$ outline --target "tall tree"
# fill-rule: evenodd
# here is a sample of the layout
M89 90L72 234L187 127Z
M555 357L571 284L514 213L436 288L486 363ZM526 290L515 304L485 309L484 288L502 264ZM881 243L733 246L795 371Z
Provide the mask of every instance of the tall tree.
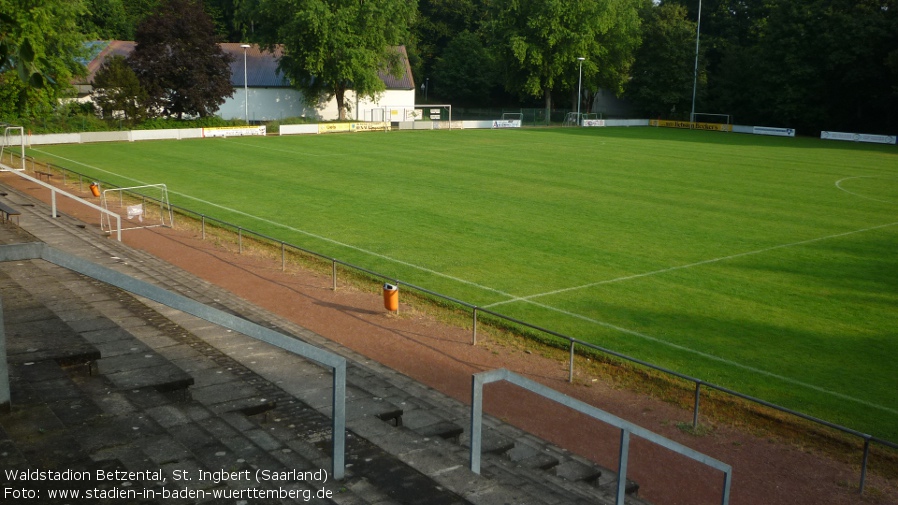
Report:
M22 81L27 83L33 88L47 87L60 91L70 87L69 82L72 77L84 71L83 65L78 62L78 58L84 55L83 36L75 20L85 11L81 0L0 0L0 72L15 70Z
M685 6L674 3L652 4L644 11L644 34L642 44L637 52L631 80L627 86L626 95L647 117L681 117L690 110L695 73L694 60L696 25L695 21L687 19L688 12ZM705 58L700 58L700 62L706 62Z
M127 62L126 57L119 55L115 55L105 61L103 65L96 74L92 83L92 101L104 119L115 119L117 114L121 114L122 118L128 121L140 120L146 113L144 106L147 100L147 93L140 85L138 78Z
M223 52L215 39L213 23L198 0L167 0L161 7L158 13L145 19L137 29L135 49L128 59L142 86L148 93L147 111L163 116L172 116L182 119L184 115L205 117L214 114L234 91L231 81L230 56Z
M701 41L707 65L707 86L702 109L731 114L742 124L775 124L793 127L811 135L822 129L840 129L892 133L898 128L898 73L892 63L898 43L898 0L704 0L702 8ZM698 0L664 0L663 4L676 3L689 7L689 19L696 19Z
M419 0L418 5L419 13L411 28L414 50L410 56L418 56L418 64L413 66L416 77L421 82L433 72L438 58L445 56L444 52L453 40L464 32L479 33L486 11L485 0Z
M374 98L386 88L378 73L383 70L398 76L402 68L400 55L395 46L403 43L408 36L410 24L416 14L416 0L260 0L250 13L255 29L255 40L269 48L283 44L283 55L279 61L279 68L303 94L309 106L316 106L322 100L336 99L341 121L351 106L346 99L347 91L351 89L360 97Z
M85 0L86 10L79 22L84 32L94 39L103 40L117 39L122 40L133 40L135 31L135 25L125 9L123 0Z
M245 42L248 31L238 14L241 8L245 4L253 4L245 0L203 0L206 12L209 14L213 21L220 39L230 42Z
M638 6L648 0L584 0L572 2L561 0L511 0L491 4L489 26L493 47L506 66L506 88L523 96L543 97L547 113L552 109L552 91L576 89L578 82L578 58L583 56L583 78L587 86L600 86L620 94L634 59L633 54L640 41Z
M442 56L437 59L433 70L434 91L442 99L461 106L486 106L491 97L491 92L499 83L496 63L477 35L464 30L454 38L443 51Z

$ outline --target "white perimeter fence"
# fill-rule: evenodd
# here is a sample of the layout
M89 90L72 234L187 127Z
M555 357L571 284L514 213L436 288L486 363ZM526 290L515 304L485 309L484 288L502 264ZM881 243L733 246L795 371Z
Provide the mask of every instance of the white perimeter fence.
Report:
M173 140L257 135L267 135L265 126L143 130L47 134L25 134L25 145L29 147L38 145L90 143L95 142L132 142L148 140ZM493 120L434 121L400 121L387 124L379 122L377 128L365 128L370 123L334 123L287 125L280 125L280 135L317 134L332 132L381 132L393 130L482 129L521 128L520 122L497 119ZM797 132L790 128L732 125L732 132L759 135L794 137ZM639 127L650 126L651 121L647 119L604 119L602 120L584 120L582 127ZM5 140L10 144L19 145L22 139L16 134ZM325 128L324 125L344 125L344 128ZM894 137L888 137L894 143Z

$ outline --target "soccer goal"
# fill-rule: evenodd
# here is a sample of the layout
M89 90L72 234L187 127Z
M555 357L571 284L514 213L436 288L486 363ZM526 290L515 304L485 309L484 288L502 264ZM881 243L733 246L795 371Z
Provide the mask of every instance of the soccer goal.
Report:
M13 167L14 163L13 155L17 142L19 151L18 154L20 161L20 168L13 168L13 170L25 171L25 140L24 127L0 123L4 130L2 142L0 146L0 163L2 163L6 153L9 159L8 166ZM0 168L0 171L9 171L5 168Z
M697 112L692 114L691 122L696 123L696 122L713 123L731 125L731 114L707 113L699 113Z
M576 112L567 112L564 119L563 127L575 126L579 126L579 114Z
M452 129L452 108L451 104L428 104L415 106L421 109L424 122L425 121L430 121L433 129Z
M108 211L122 216L122 230L136 229L156 227L173 227L173 212L169 200L166 184L153 184L141 186L105 189L101 193L101 206ZM101 229L107 231L112 229L111 217L105 213L101 213ZM99 184L93 183L92 190L95 185L99 193Z

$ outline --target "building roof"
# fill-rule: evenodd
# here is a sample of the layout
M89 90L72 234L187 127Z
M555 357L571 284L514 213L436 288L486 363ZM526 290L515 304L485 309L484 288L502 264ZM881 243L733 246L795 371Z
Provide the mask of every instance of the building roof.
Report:
M271 52L262 50L258 45L250 45L246 50L246 86L251 87L290 87L289 80L277 70L278 60L283 54L282 46L278 46ZM114 40L103 43L94 43L96 56L87 63L87 83L91 82L107 57L117 55L128 56L137 44L133 41ZM380 76L388 90L405 90L414 89L414 82L405 46L394 46L402 58L403 70L398 78L381 71ZM236 87L242 87L244 83L244 49L240 43L220 43L222 50L233 57L231 64L231 83Z

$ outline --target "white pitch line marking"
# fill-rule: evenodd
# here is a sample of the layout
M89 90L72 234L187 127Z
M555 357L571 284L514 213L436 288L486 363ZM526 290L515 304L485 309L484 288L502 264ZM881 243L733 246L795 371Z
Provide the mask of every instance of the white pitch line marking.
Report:
M652 276L695 267L768 252L780 249L788 248L866 232L898 225L898 221L891 223L817 238L750 251L673 267L599 281L582 285L520 297L491 304L483 308L488 308L520 301L529 301L533 299L608 284Z
M855 196L861 198L878 202L885 203L894 204L898 202L894 201L878 199L854 192L846 189L841 186L842 182L855 179L870 178L881 178L878 176L855 176L841 179L835 182L835 186L840 190Z

